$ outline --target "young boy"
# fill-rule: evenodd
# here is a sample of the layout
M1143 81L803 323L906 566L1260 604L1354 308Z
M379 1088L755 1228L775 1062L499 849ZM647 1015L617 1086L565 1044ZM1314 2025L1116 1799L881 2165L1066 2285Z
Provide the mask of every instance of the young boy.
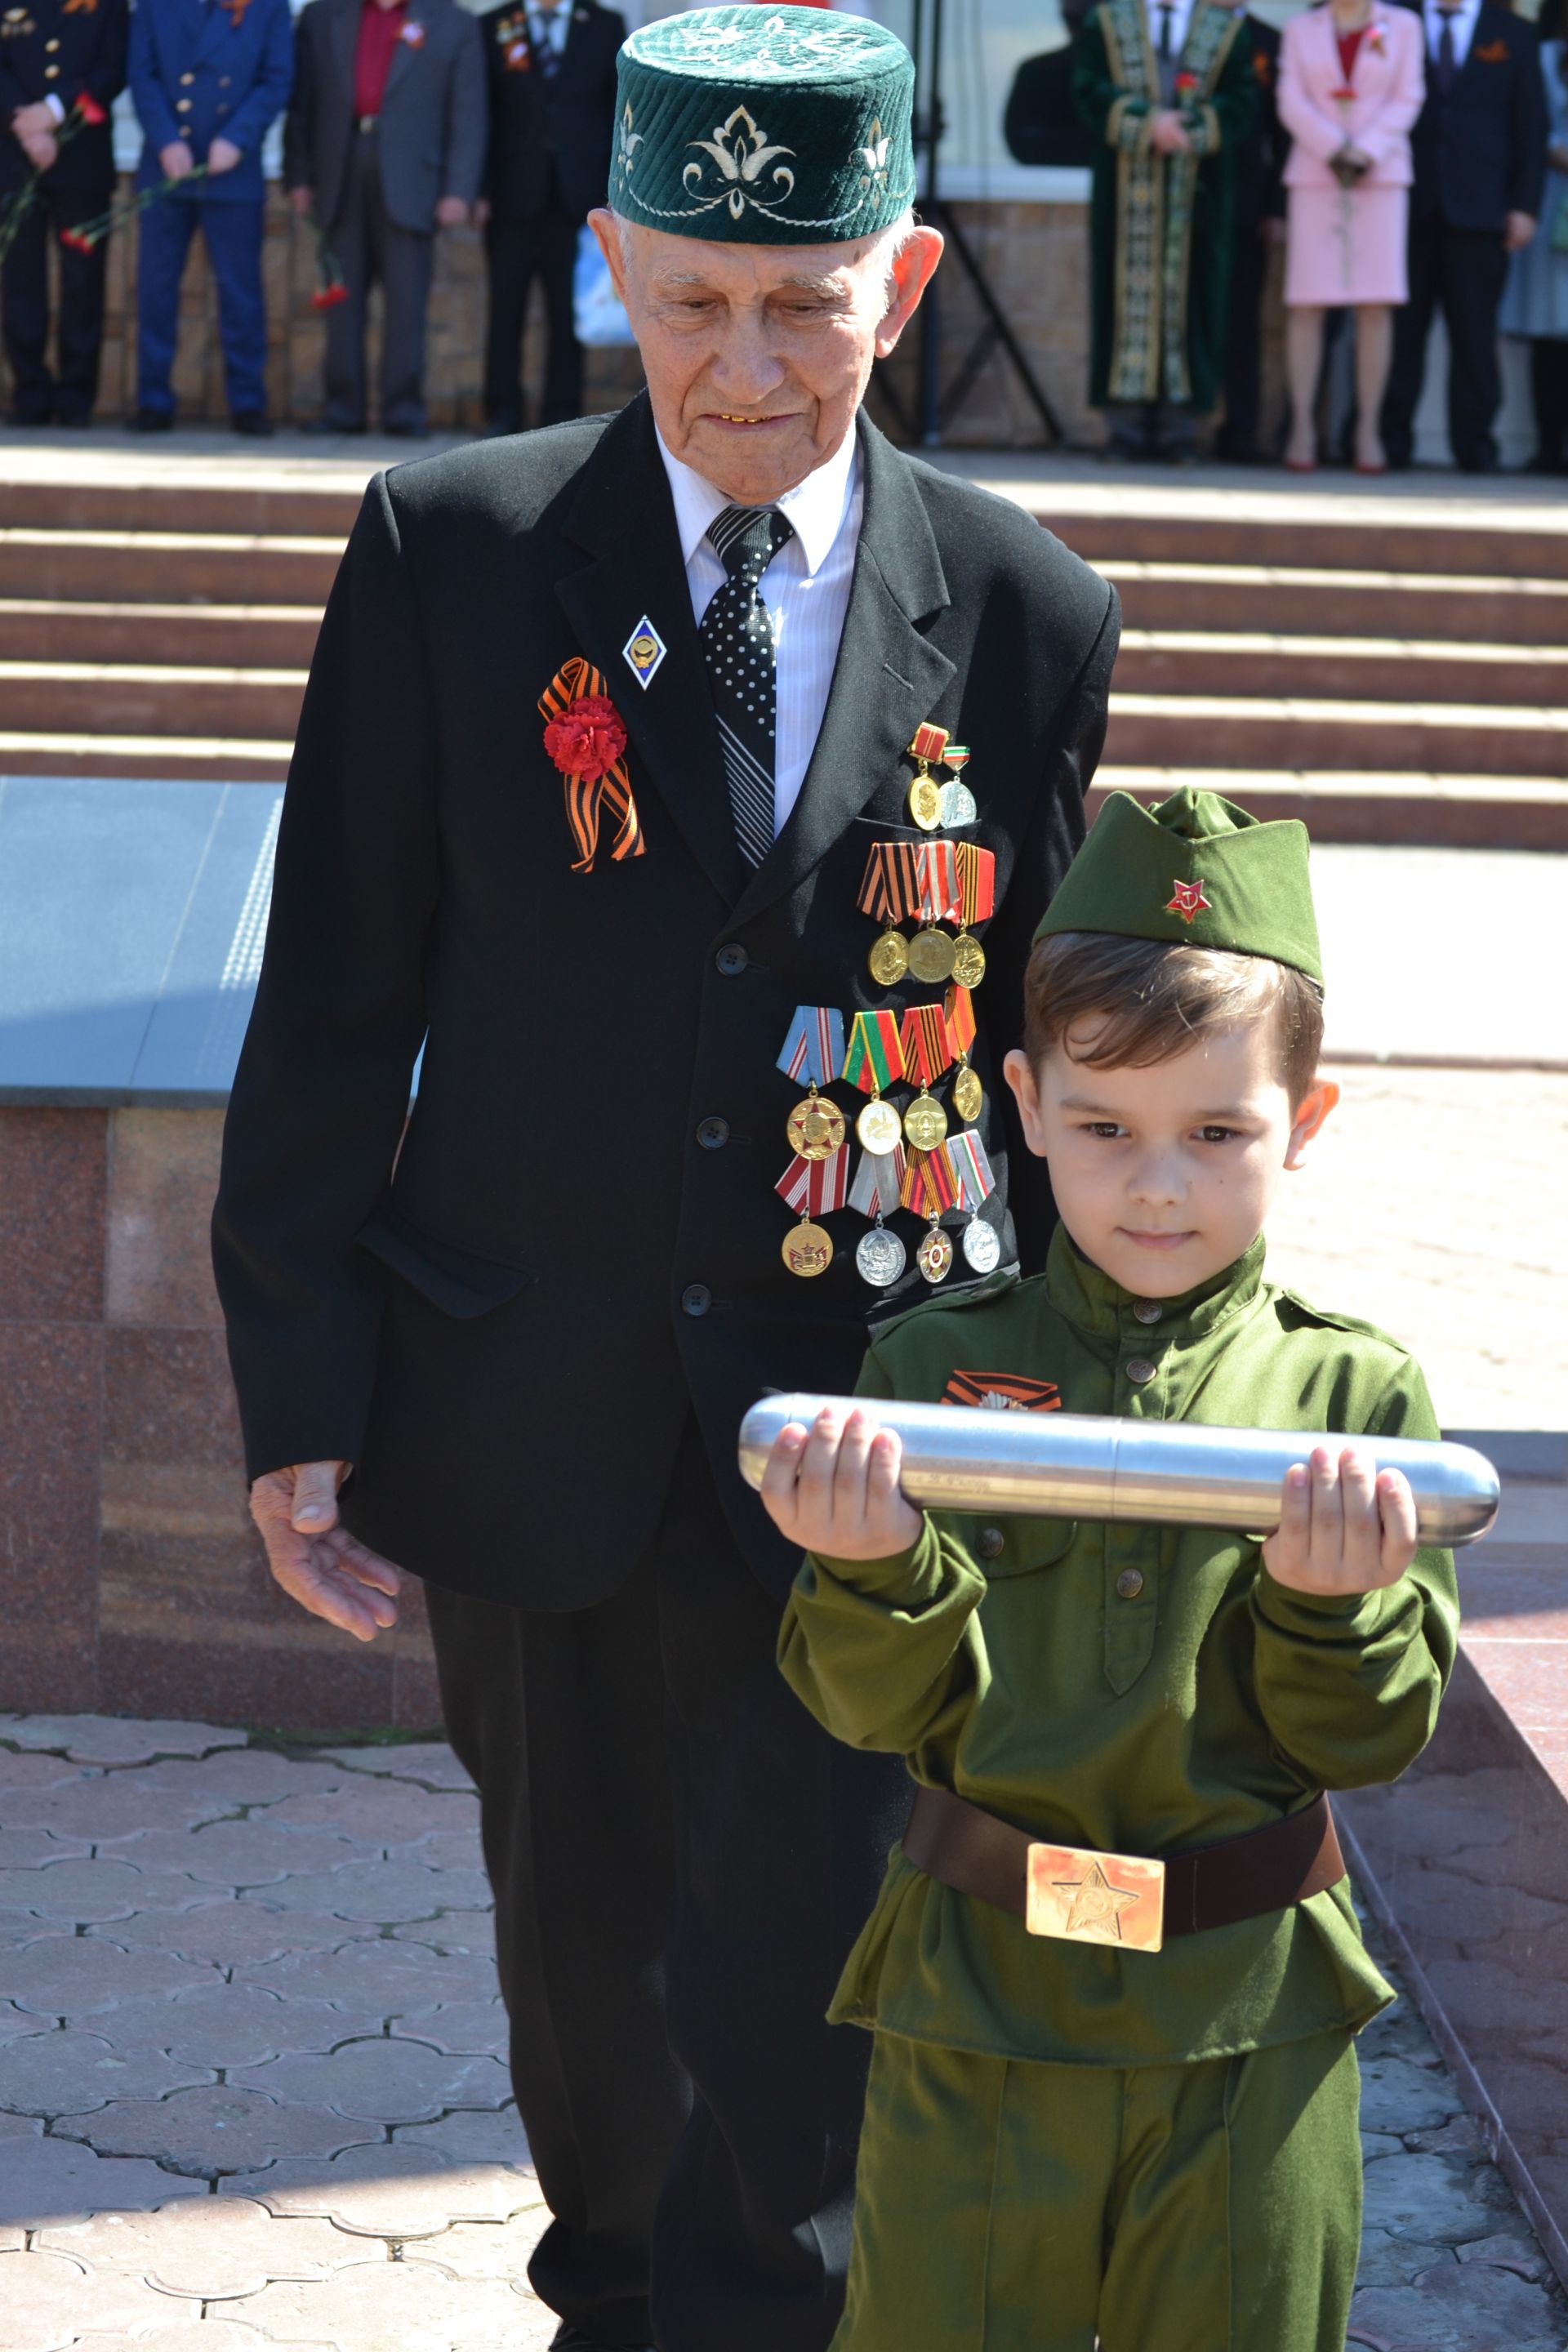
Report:
M1361 2189L1355 2034L1393 1996L1363 1949L1322 1790L1394 1780L1426 1744L1453 1655L1458 1612L1449 1556L1417 1547L1410 1488L1357 1450L1310 1449L1268 1534L919 1513L899 1491L899 1446L870 1410L782 1434L763 1486L773 1519L808 1551L780 1638L784 1673L816 1717L850 1745L904 1752L918 1789L910 1825L845 1973L832 2014L876 2031L846 2314L834 2352L1342 2352L1358 2252ZM1260 823L1210 793L1184 790L1154 811L1113 795L1040 925L1026 985L1026 1045L1005 1066L1030 1150L1047 1159L1061 1220L1041 1276L1003 1272L962 1299L930 1301L877 1335L859 1385L862 1395L1422 1438L1438 1434L1419 1369L1394 1341L1264 1281L1262 1225L1283 1173L1300 1167L1338 1095L1318 1074L1321 976L1302 826Z

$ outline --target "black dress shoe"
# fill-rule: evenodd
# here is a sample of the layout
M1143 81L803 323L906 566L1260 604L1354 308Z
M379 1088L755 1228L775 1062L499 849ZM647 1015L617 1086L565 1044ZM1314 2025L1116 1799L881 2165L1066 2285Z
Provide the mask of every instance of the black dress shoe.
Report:
M152 434L167 432L173 429L174 420L173 413L141 407L128 421L130 429L142 434Z
M383 432L389 437L405 438L422 441L430 437L430 428L426 424L408 422L389 423L383 425Z
M363 423L346 424L327 416L321 416L304 421L300 429L309 435L320 436L351 436L363 434L364 428Z
M14 410L6 420L14 426L25 428L47 427L54 421L52 410L47 409L34 410Z
M481 429L479 438L489 440L512 436L520 433L522 429L521 418L499 417L488 421Z
M656 2352L653 2347L630 2347L612 2344L587 2333L570 2323L563 2323L551 2341L551 2352Z
M264 411L238 411L232 415L232 427L236 434L247 437L272 437L274 431L273 424Z
M85 430L90 425L91 420L90 413L83 410L59 414L56 421L60 428L69 430Z

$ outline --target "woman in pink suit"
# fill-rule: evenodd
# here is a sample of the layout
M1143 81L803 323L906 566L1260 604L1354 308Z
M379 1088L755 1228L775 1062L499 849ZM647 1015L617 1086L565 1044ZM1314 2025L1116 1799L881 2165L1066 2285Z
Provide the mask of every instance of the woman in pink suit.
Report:
M1392 352L1393 309L1407 301L1406 229L1412 168L1409 134L1425 100L1424 19L1404 5L1376 6L1372 0L1331 0L1289 20L1282 37L1278 110L1293 141L1283 178L1289 193L1285 292L1291 423L1285 464L1307 471L1316 464L1315 407L1326 308L1350 305L1356 310L1357 471L1372 473L1385 469L1377 425Z

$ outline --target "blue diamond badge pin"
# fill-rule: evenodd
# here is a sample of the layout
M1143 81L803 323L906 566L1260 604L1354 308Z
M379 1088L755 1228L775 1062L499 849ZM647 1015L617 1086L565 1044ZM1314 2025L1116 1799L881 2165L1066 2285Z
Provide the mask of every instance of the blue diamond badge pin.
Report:
M639 622L623 649L624 656L642 688L647 689L666 656L667 647L646 614Z

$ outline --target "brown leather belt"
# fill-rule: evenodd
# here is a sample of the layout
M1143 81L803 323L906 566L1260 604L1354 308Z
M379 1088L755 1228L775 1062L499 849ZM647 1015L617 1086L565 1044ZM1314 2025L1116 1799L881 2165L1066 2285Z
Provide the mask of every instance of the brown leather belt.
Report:
M1159 1860L1044 1843L949 1791L918 1789L902 1851L914 1866L954 1890L1024 1917L1033 1933L1132 1949L1159 1950L1164 1939L1229 1925L1288 1907L1337 1883L1346 1870L1326 1795L1294 1814L1226 1841Z

